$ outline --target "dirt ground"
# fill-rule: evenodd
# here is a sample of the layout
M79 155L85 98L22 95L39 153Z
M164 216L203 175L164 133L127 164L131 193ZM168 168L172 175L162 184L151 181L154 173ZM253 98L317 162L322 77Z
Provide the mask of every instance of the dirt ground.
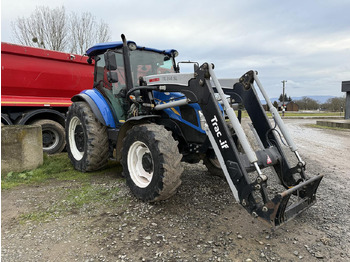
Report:
M226 182L219 178L210 176L202 164L190 165L186 164L182 179L182 183L176 195L167 201L151 205L139 201L132 197L120 174L106 174L92 179L90 184L103 192L105 199L96 203L85 204L68 212L59 211L58 206L64 206L66 194L74 189L78 189L83 185L78 181L58 181L54 180L39 186L24 186L10 190L2 191L1 230L2 261L300 261L350 261L350 197L349 193L350 181L350 131L344 131L320 129L306 127L306 123L315 123L315 120L285 120L300 150L300 154L307 163L307 171L311 174L326 174L318 190L318 202L304 213L276 230L272 230L263 223L251 217L234 199ZM39 219L30 218L30 214L47 214ZM50 216L50 210L58 216Z

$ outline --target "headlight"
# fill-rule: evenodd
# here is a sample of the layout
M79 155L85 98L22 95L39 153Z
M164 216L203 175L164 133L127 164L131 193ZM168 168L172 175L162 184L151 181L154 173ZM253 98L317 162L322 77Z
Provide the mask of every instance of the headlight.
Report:
M173 57L177 57L179 53L177 52L179 51L173 51L172 53Z

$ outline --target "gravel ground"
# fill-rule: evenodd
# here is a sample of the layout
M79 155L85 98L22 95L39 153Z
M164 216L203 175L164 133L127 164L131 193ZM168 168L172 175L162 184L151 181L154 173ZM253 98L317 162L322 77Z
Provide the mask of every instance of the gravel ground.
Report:
M2 192L1 229L2 261L9 261L300 261L350 261L350 199L348 191L350 170L349 156L350 148L350 132L343 131L308 128L305 123L315 123L315 120L285 120L300 150L300 154L306 160L308 172L312 174L322 173L326 175L318 189L318 202L304 213L276 230L272 230L263 223L251 217L241 206L234 202L233 197L226 182L219 178L210 176L202 164L191 165L185 164L182 182L177 194L169 200L154 204L143 203L132 197L120 174L106 174L91 179L91 187L101 194L95 201L74 207L69 206L69 194L84 187L81 181L58 181L54 180L39 186L24 186Z

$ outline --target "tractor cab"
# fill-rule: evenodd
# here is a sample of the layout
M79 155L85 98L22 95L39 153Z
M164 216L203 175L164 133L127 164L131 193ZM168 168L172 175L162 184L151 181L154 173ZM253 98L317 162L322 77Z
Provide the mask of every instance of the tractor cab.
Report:
M176 67L175 58L179 53L175 50L159 50L151 48L137 46L135 42L131 41L117 41L119 42L102 43L94 46L87 50L90 62L95 59L94 82L94 87L107 99L114 111L117 122L121 123L126 120L129 108L128 99L125 99L127 92L133 88L141 85L140 81L143 77L151 75L170 73L176 73Z

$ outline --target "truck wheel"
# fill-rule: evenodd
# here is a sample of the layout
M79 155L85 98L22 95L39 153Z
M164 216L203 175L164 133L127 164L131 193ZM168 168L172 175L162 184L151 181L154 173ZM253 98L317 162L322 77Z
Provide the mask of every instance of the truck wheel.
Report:
M215 158L211 158L207 156L203 159L203 162L205 166L206 166L208 170L211 175L218 176L223 178L225 177L221 167L219 161L215 156Z
M107 164L109 155L109 144L107 132L107 127L100 123L93 113L88 104L84 102L74 102L69 108L66 120L66 133L67 149L68 155L75 169L84 172L97 170L102 168Z
M43 128L42 129L43 151L48 154L52 154L59 153L63 150L66 144L65 139L65 131L63 126L57 122L52 120L46 119L42 120L38 120L31 123L35 125L39 125Z
M123 172L126 178L126 182L134 195L141 200L152 202L163 200L172 196L181 183L181 176L183 169L181 162L182 156L178 150L177 143L173 138L171 133L162 126L154 124L143 124L135 126L127 132L126 136L123 141L122 154L122 158L121 162L123 167Z

